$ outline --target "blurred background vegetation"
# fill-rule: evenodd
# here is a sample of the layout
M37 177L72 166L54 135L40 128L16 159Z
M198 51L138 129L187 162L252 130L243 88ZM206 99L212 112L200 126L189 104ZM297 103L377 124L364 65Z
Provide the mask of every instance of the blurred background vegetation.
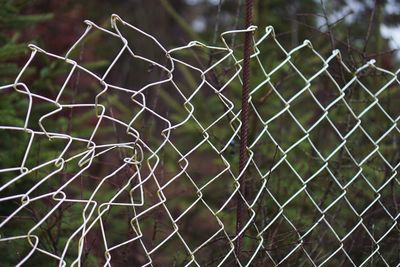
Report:
M29 56L28 43L33 43L50 52L63 56L86 29L83 20L87 19L109 28L110 15L115 13L128 22L153 35L167 48L182 46L193 40L221 46L220 34L226 30L243 28L244 22L244 0L180 0L128 1L66 0L0 0L0 85L12 83ZM261 37L266 26L272 25L280 42L288 51L309 38L316 50L327 58L334 49L339 49L347 66L353 71L373 58L378 66L391 70L397 68L399 59L400 3L395 0L282 1L278 0L255 0L254 24L258 26L255 38ZM266 244L254 261L254 266L272 266L272 261L265 255L266 250L277 263L298 244L298 234L305 234L321 215L303 192L285 208L284 215L294 223L299 232L295 232L282 215L263 234ZM224 161L206 144L187 158L191 162L185 174L164 190L169 208L176 218L199 197L187 174L200 187L224 169ZM284 156L275 146L287 149L303 135L288 116L284 115L269 126L270 136L265 135L254 149L255 161L264 173ZM40 247L59 255L71 234L82 222L82 206L63 204L36 232L41 238ZM40 54L20 78L32 90L54 98L70 69L68 65ZM104 73L121 46L121 42L94 31L72 54L79 63L98 74ZM366 179L379 189L394 173L378 156L366 162L362 175L347 193L347 197L360 214L375 197ZM132 89L138 89L150 82L167 77L164 72L124 55L107 77L107 82ZM361 131L356 131L347 144L352 156L342 149L328 162L343 186L360 170L352 160L362 161L373 148ZM193 250L220 228L209 211L200 202L178 224L183 235ZM70 186L67 192L73 196L88 197L99 180L117 167L126 151L119 150L101 157ZM71 109L55 116L47 122L46 128L76 136L89 136L96 121L94 110ZM187 116L182 100L172 88L164 86L145 93L152 108L176 124ZM174 230L163 208L160 206L139 220L144 242L150 251ZM30 135L0 129L0 169L20 166ZM308 236L302 247L307 250L317 265L322 262L341 245L327 225L321 222ZM55 201L47 199L25 207L16 218L0 230L1 237L24 234L55 205ZM28 100L12 90L0 90L0 125L23 126ZM100 85L85 73L77 71L66 88L62 103L93 103L93 98L99 91ZM286 163L271 172L268 186L281 205L303 186ZM292 150L287 156L294 169L305 179L313 175L324 163L309 144L304 142ZM192 100L196 107L195 115L206 127L224 112L221 101L210 88L205 88ZM325 208L343 192L333 181L326 169L308 184L309 193L321 208ZM135 237L129 223L133 211L116 208L109 210L105 222L111 243ZM55 158L63 149L66 143L49 140L43 136L35 138L26 165L30 168ZM360 226L342 243L356 265L361 264L375 248L368 235ZM341 238L352 229L359 219L343 200L324 215ZM203 191L203 197L215 213L234 191L233 178L226 174ZM190 260L179 240L174 236L153 258L155 266L182 266ZM113 116L127 123L138 109L124 93L111 93L102 100ZM282 102L267 87L252 94L254 109L267 120L283 108ZM181 151L188 151L203 139L201 129L192 120L172 133L171 140ZM231 249L223 236L217 235L211 243L195 254L203 266L214 266ZM144 252L137 241L120 248L112 256L114 266L135 266L148 262ZM327 157L341 141L330 126L324 121L310 136L320 153ZM152 148L156 148L162 139L160 132L166 125L145 112L135 126ZM100 244L100 228L95 226L84 247L83 266L101 266L104 262L104 249ZM288 66L272 76L272 82L286 99L305 86ZM361 216L366 226L372 228L378 240L393 222L378 203ZM161 153L162 163L156 171L161 185L180 172L179 156L169 145ZM30 246L24 241L0 242L0 258L4 266L12 266L28 253ZM207 49L187 49L176 56L204 70L220 59L220 55ZM305 96L290 109L307 130L321 115L321 110ZM400 262L400 237L398 226L382 241L380 253L392 267ZM278 214L279 209L268 193L263 193L257 208L256 225L262 230ZM381 112L373 110L365 116L367 132L377 140L393 123ZM28 191L41 178L55 169L50 166L31 173L27 178L1 192L1 197ZM332 83L323 74L314 84L312 90L325 107L340 94ZM123 35L134 43L135 49L148 58L164 59L162 52L136 33L126 30ZM381 201L394 217L399 214L400 190L398 182L392 180L386 190L381 191ZM395 130L380 144L380 150L393 167L399 164L399 132ZM346 135L358 121L339 103L330 111L338 129ZM264 67L270 71L286 57L269 39L260 49ZM293 62L305 74L313 74L321 68L321 62L312 53L303 51L293 56ZM220 149L226 145L233 133L228 118L210 129L210 141ZM397 83L380 96L380 103L395 120L399 115L399 92ZM180 65L174 74L187 97L200 81L199 75ZM345 98L357 113L374 101L356 84ZM109 143L126 138L124 131L109 123L102 126L94 139L101 143ZM44 192L58 188L78 171L78 164L72 162L55 178L37 191ZM377 91L391 78L372 69L362 73L360 78L367 87ZM95 199L105 203L123 185L124 176L109 180ZM228 80L234 71L228 62L220 65L208 79L216 88ZM235 204L233 199L219 215L230 235L235 236ZM258 243L255 229L251 228L245 233L243 262L249 259ZM37 101L32 112L30 128L38 130L37 119L55 108L44 101ZM351 74L344 72L339 61L333 60L328 69L339 85L344 86L351 78ZM247 199L254 199L262 181L253 165L249 171ZM312 266L305 254L300 249L283 262L282 266ZM145 186L147 203L137 213L158 202L156 184L150 180ZM240 106L240 82L235 78L225 95L235 103L235 113ZM223 156L234 166L232 171L237 173L238 141L236 137ZM35 252L28 266L56 266L56 260ZM16 200L0 204L0 216L4 219L20 205ZM252 62L252 89L265 79L256 62ZM263 127L252 111L250 141L254 141ZM349 261L342 251L330 261L329 266L351 266ZM240 58L244 36L238 35L228 39ZM77 239L67 253L68 265L76 256ZM17 173L1 173L0 180L2 185ZM370 260L371 266L383 266L382 259L377 255ZM77 154L82 148L74 147L69 155ZM227 267L235 261L232 255L227 262ZM148 167L143 166L143 174L149 173Z

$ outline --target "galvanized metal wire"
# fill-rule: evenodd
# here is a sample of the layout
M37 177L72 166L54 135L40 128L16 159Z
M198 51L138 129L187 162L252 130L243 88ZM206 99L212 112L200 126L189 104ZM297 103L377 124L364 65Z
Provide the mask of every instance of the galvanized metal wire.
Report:
M399 206L398 149L399 144L398 109L389 109L385 102L399 93L398 73L378 67L373 59L354 71L344 63L337 49L326 59L307 41L288 52L277 40L273 27L267 27L259 39L253 38L252 63L263 75L263 79L252 83L250 89L250 122L256 125L247 148L248 160L239 172L237 157L229 152L238 141L241 123L239 102L232 93L234 82L241 83L242 60L234 47L229 46L229 36L257 31L257 26L225 32L221 35L223 47L211 46L195 41L181 47L167 49L154 37L123 20L118 15L111 15L112 29L105 29L88 20L83 34L63 57L30 44L31 56L13 83L0 87L0 97L9 97L11 91L28 102L21 125L0 125L1 133L23 134L27 139L25 152L17 166L0 166L0 205L12 205L12 210L3 211L0 227L0 245L4 248L15 246L16 266L29 265L38 254L62 266L85 266L91 248L98 260L105 266L121 266L115 259L134 257L130 265L145 266L171 265L220 266L234 264L241 266L284 266L290 264L301 266L368 266L400 266ZM120 40L121 48L103 73L96 73L71 56L94 30ZM54 98L34 89L22 78L39 55L67 64L70 70ZM126 55L166 73L161 78L134 89L114 84L108 80L120 59ZM56 117L80 108L94 110L96 119L89 125L80 125L91 128L90 134L83 135L48 128L47 123ZM64 98L72 78L79 71L94 79L101 88L90 102L68 102ZM119 149L125 150L121 159L115 159L112 171L94 180L91 188L80 187L78 182L88 178L88 173L100 163L98 159ZM148 93L165 86L169 89L163 93L180 100L179 119L172 119L169 112L163 112L152 104ZM135 52L135 44L125 37L125 30L134 31L151 42L165 55L165 59L151 59ZM210 67L202 68L182 58L181 54L194 48L207 49L221 55ZM51 159L32 166L26 163L38 153L36 142L46 143L64 142L62 151ZM128 101L126 112L132 111L129 121L122 120L103 100L103 96L114 93L123 94ZM223 111L205 119L199 113L209 104L195 100L206 88L212 88L206 99L216 98ZM96 137L106 122L124 129L124 139L110 143ZM368 88L361 77L370 70L389 78L378 88ZM268 54L261 48L267 41L283 55L281 63L267 68ZM194 87L183 86L176 72L180 68L187 68L201 81ZM319 59L319 64L312 74L304 74L300 66L310 58L294 61L307 52ZM240 233L235 232L235 204L238 197L242 200L246 214ZM287 70L298 78L296 83L282 85L273 81L279 72ZM32 113L38 102L45 102L54 108L41 116L37 121L32 121ZM233 70L217 83L209 77L227 61ZM117 233L110 226L121 214L129 219L128 227ZM315 86L327 86L328 82L335 90L324 102L315 90ZM75 217L56 220L69 205L81 207ZM248 193L242 195L239 181L244 171L250 177ZM55 226L59 228L60 249L48 247ZM157 136L144 136L141 128L146 121L157 132ZM345 82L332 74L331 66L339 66L344 70ZM183 140L181 132L189 123L197 132ZM28 209L35 219L27 231L23 215ZM242 255L238 257L235 248L239 236L243 236ZM176 169L166 173L164 166L167 160L175 161ZM229 132L218 140L214 135L216 127ZM371 112L384 114L385 123L371 118ZM298 111L305 114L313 106L312 118L300 118ZM365 100L349 97L350 93L357 94L355 85ZM78 171L65 176L71 163ZM29 185L27 191L18 190L23 182ZM260 105L272 107L266 112L261 111ZM4 158L14 151L0 151ZM294 90L288 96L282 86ZM155 120L141 120L145 114ZM338 105L345 113L336 114ZM118 180L120 185L112 187L113 180ZM151 137L158 138L158 142L151 143ZM171 192L181 184L183 189ZM362 103L361 111L354 105ZM115 216L109 215L116 210L120 211ZM323 76L324 84L317 80Z

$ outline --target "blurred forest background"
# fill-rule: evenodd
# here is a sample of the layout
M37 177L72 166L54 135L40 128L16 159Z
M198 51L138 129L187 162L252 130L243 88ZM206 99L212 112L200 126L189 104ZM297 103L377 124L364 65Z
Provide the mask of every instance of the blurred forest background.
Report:
M28 43L33 43L52 53L64 55L85 30L84 20L88 19L105 27L110 27L110 15L116 13L124 20L151 34L168 49L185 45L193 40L223 46L219 36L223 31L244 28L244 0L110 0L106 1L90 0L0 0L0 85L12 83L29 56ZM309 39L317 51L327 58L335 48L341 50L343 62L353 71L372 59L376 59L376 65L393 71L397 69L400 57L400 2L396 0L341 0L335 1L255 0L253 24L258 26L255 38L261 37L266 26L272 25L280 42L288 51ZM400 194L398 180L391 179L394 170L375 157L366 163L360 183L355 183L346 197L362 212L373 201L375 194L362 179L371 179L377 189L390 179L389 189L380 193L386 208L395 217L399 214ZM41 246L59 256L72 232L81 222L82 207L64 205L37 230L44 241ZM55 96L68 70L66 66L45 56L38 56L21 78L32 88L50 96ZM283 259L298 241L298 236L282 217L263 233L267 242L264 246L273 260L260 252L252 266L272 266ZM98 73L104 72L121 44L105 35L93 34L73 54L82 65ZM149 64L133 63L127 55L118 63L119 71L112 71L107 79L115 84L134 89L165 76L162 71L150 69ZM362 133L356 132L349 141L347 148L360 150L351 156L342 148L329 164L344 185L360 170L351 161L363 162L371 149ZM198 205L179 223L189 243L196 248L218 229L218 225L210 214L205 214ZM94 111L72 110L55 117L48 127L77 136L89 133L94 123ZM20 165L29 136L0 129L0 169ZM322 224L307 237L304 245L317 265L325 260L340 244L326 225ZM200 186L223 169L224 163L210 152L211 147L205 147L189 159L194 162L187 171ZM2 237L26 233L55 204L49 200L23 209L19 219L10 222L0 230ZM70 190L71 195L87 196L98 180L117 166L120 155L116 153L100 159ZM146 246L153 248L173 231L173 227L167 224L166 213L157 209L140 220ZM4 90L0 95L0 125L22 125L27 102L14 92ZM284 212L303 234L321 215L302 192ZM289 167L284 164L271 174L270 189L281 204L302 187ZM186 176L165 191L170 200L167 204L177 217L198 197ZM295 148L287 158L304 178L310 177L323 163L309 145ZM356 265L362 264L374 249L367 233L358 228L342 243ZM146 95L156 110L176 123L182 120L182 103L164 92L153 90ZM71 103L83 103L98 92L95 82L83 73L74 76L65 93ZM393 267L400 262L400 237L398 226L380 243L382 256L372 256L370 266L383 266L382 257ZM325 171L320 174L321 178L309 186L310 193L324 209L342 192ZM155 266L184 266L190 259L175 237L153 258ZM338 234L344 236L359 219L342 201L326 214ZM27 166L32 167L52 159L59 154L65 144L51 143L44 138L35 140ZM217 97L210 92L201 93L194 101L197 105L196 115L208 126L221 112ZM139 266L147 262L147 258L136 242L119 249L113 256L112 266ZM112 241L125 234L134 235L129 223L132 214L125 210L114 209L107 215L114 220L105 221ZM289 148L299 137L294 125L284 118L269 128L281 148ZM198 251L196 255L204 266L214 266L230 249L226 242L219 241L217 236L215 242ZM4 266L13 265L30 250L26 242L0 242L0 258ZM99 239L99 229L94 229L84 249L83 264L87 266L103 266L105 249L95 245ZM216 211L233 191L233 180L227 176L229 183L210 184L203 196ZM255 149L264 173L284 156L276 151L274 143L266 136ZM378 204L363 215L365 225L374 227L376 234L386 233L393 222ZM178 129L171 139L186 152L186 145L198 143L203 137L196 124L189 124ZM253 94L254 107L267 118L284 107L264 90ZM290 70L283 70L274 76L273 83L288 97L304 85L304 81L290 75ZM321 124L311 138L325 156L330 154L339 141ZM381 143L380 149L393 167L399 164L399 134L397 130ZM124 96L115 94L105 100L115 115L128 120L135 109ZM259 215L255 220L261 230L280 211L267 194L258 207ZM321 113L308 100L292 108L307 129L313 124ZM375 123L366 131L377 140L392 124L381 111L368 115L368 120ZM315 92L320 102L326 105L339 94L324 76L315 83ZM262 57L269 71L286 58L271 41L262 48ZM190 51L179 55L204 70L220 58L204 49L197 58ZM394 120L399 116L400 90L394 83L394 89L380 98ZM160 131L164 126L154 120L155 125L136 124L146 140L156 148L160 141ZM340 105L331 113L339 129L345 133L357 122ZM126 31L127 39L131 38L140 52L150 58L162 57L161 52L132 32ZM375 71L367 71L359 78L376 91L391 78ZM373 101L360 89L355 88L347 99L354 110L360 111ZM301 64L303 73L315 73L322 65L316 57L305 53L292 61ZM177 155L164 159L160 172L164 183L178 172ZM210 140L223 148L233 132L227 125L213 128ZM234 202L220 214L228 232L234 236L235 208ZM311 266L308 258L300 250L282 262L282 266ZM176 75L181 78L181 87L194 88L200 79L181 67ZM244 262L250 258L257 244L254 230L250 229L244 241ZM352 77L342 71L339 62L333 61L329 70L341 87ZM50 181L44 191L59 187L78 170L72 163L60 175L60 181ZM2 197L26 191L34 185L27 179L1 192ZM111 124L103 127L97 138L104 140L121 137L122 129L115 129ZM55 266L56 260L35 252L29 266ZM16 201L7 201L0 204L0 216L5 219L21 204ZM100 195L98 201L106 202L123 181L115 180ZM44 103L38 103L32 114L33 123L52 109ZM231 72L222 65L217 77L209 78L215 86L227 80ZM264 78L256 63L252 61L252 89ZM329 266L351 266L347 256L342 253L332 259ZM237 139L225 156L235 167L238 161ZM229 96L240 107L240 84L237 79ZM241 53L243 36L237 35L228 41ZM250 144L262 129L253 118ZM157 203L155 184L147 186L147 197ZM261 180L249 185L249 200L254 197ZM1 185L13 177L16 173L1 173ZM29 174L32 179L50 172L50 169ZM67 262L75 258L77 252L70 249L67 254ZM285 90L287 84L300 86ZM226 266L235 262L232 255ZM288 177L282 182L274 177ZM205 158L214 162L211 167ZM248 176L256 176L255 169ZM143 123L150 118L144 115ZM298 158L308 159L299 163ZM329 142L320 139L324 135Z

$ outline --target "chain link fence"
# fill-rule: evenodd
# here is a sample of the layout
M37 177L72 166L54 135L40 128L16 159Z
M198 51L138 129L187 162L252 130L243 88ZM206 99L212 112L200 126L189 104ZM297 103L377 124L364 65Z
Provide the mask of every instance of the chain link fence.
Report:
M400 231L399 227L400 183L398 177L400 132L398 126L400 108L398 71L394 72L376 66L372 60L357 69L347 67L337 49L328 57L321 56L308 40L288 52L279 42L271 26L259 31L254 25L248 29L225 32L221 36L223 46L211 46L195 41L181 47L166 49L156 38L113 15L111 19L112 29L106 29L86 20L87 29L63 57L30 44L30 57L13 84L0 86L0 96L21 100L14 110L0 110L15 115L15 121L1 121L0 132L4 149L0 150L1 257L7 264L15 265L104 266L240 266L400 266ZM251 61L251 80L248 157L246 165L246 193L242 195L239 189L239 145L242 48L235 39L247 31L254 33ZM95 49L98 34L120 44L120 51L102 51L111 58L106 68L96 68L81 55ZM30 67L38 57L44 58L51 69L63 69L48 78L60 85L50 88L48 83L36 83L37 78L47 78L45 70L32 76ZM245 205L245 223L238 233L235 228L238 194ZM142 82L129 85L115 74L125 73L125 77L134 76ZM235 242L240 235L243 240L241 255L236 255ZM141 53L139 40L154 51L152 55ZM128 31L136 33L135 39L126 37Z

